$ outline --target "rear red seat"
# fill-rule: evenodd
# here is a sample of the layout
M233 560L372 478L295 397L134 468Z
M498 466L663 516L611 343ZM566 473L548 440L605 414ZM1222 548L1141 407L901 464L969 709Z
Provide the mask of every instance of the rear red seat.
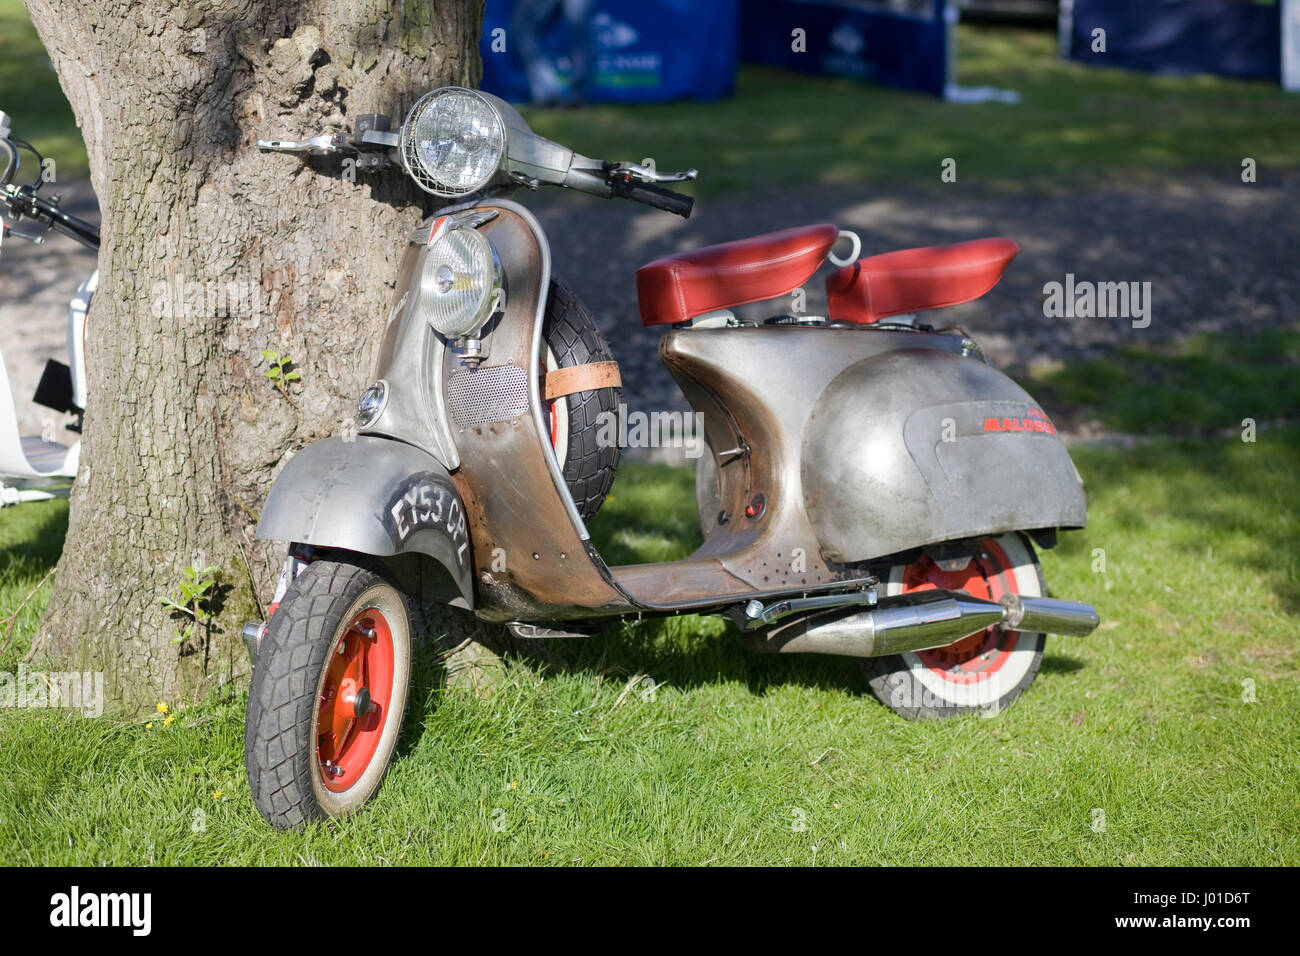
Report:
M1018 244L1009 239L987 238L949 245L906 249L865 258L841 268L826 279L830 319L871 323L888 316L944 307L976 299L995 286L1019 250Z

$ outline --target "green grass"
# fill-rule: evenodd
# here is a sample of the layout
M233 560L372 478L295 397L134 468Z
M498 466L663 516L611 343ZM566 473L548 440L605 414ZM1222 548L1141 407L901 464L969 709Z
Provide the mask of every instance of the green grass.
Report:
M1093 418L1108 430L1139 434L1192 435L1242 430L1243 419L1250 418L1258 424L1300 420L1300 329L1274 328L1250 336L1199 335L1156 346L1119 348L1103 359L1046 365L1028 369L1018 376L1027 389L1054 415L1059 409L1067 420Z
M252 806L242 765L242 700L186 709L171 728L30 711L0 715L0 851L10 863L364 863L667 863L1300 864L1300 755L1296 641L1300 633L1300 429L1268 431L1255 445L1233 440L1153 440L1129 452L1086 447L1075 455L1090 493L1090 526L1042 558L1052 592L1095 603L1103 628L1087 640L1051 638L1040 676L1015 706L995 718L905 723L866 695L855 664L834 659L753 657L742 652L729 625L700 617L617 626L596 639L564 644L545 670L512 661L501 691L488 702L434 692L414 703L400 756L371 808L356 818L285 835L267 830ZM689 473L661 467L628 466L593 528L601 549L614 560L667 558L689 551L696 537ZM5 543L62 520L47 506L25 506L0 516ZM44 558L6 580L3 601L42 572ZM1096 810L1105 811L1105 832L1093 831ZM1246 680L1254 682L1255 703L1243 702Z
M10 113L14 135L27 140L44 156L55 159L58 179L84 178L88 172L86 150L72 111L63 93L49 59L20 0L0 0L0 109ZM35 161L28 152L21 158L24 165L20 179L30 182L29 164Z
M68 520L68 506L65 499L10 508L0 511L0 671L13 672L29 647L41 612L53 587L53 578L44 580L61 553Z
M1210 77L1163 77L1063 63L1057 57L1054 33L1022 29L959 26L959 82L1017 89L1022 96L1021 104L954 105L924 96L855 83L748 66L740 70L736 96L718 103L678 103L632 107L602 106L580 111L526 109L534 129L583 153L604 158L635 159L653 155L660 169L700 168L699 190L707 195L731 189L814 183L928 184L940 187L940 163L946 156L957 160L958 182L999 190L1035 189L1068 191L1095 181L1128 182L1196 170L1239 182L1243 157L1255 158L1263 178L1300 166L1294 131L1300 119L1300 99L1276 86Z

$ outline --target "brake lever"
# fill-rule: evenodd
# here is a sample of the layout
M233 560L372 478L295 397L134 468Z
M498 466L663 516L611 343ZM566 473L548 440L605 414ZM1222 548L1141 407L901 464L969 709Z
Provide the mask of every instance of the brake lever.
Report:
M309 153L313 155L327 155L350 148L344 134L323 134L307 140L299 141L258 139L257 148L264 152Z
M698 178L698 170L694 168L679 172L661 173L652 167L637 163L627 162L610 163L610 173L621 177L646 183L677 182L692 180Z

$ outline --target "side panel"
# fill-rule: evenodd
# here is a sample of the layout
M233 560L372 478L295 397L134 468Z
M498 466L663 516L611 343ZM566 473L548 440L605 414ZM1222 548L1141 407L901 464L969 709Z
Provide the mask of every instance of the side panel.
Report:
M1083 527L1087 515L1081 481L1058 434L1030 396L1001 372L977 360L934 350L908 349L868 358L846 369L826 388L812 413L804 439L801 472L807 513L828 557L841 562L860 561L942 541L1013 530Z
M427 554L447 569L466 607L474 607L470 544L465 508L447 472L434 457L411 445L378 437L360 436L351 441L333 437L313 443L295 454L276 479L259 520L256 537L261 540L281 540L349 550L382 557L411 553Z
M826 553L805 509L799 456L809 420L824 390L847 368L870 357L902 349L954 352L964 349L962 336L881 329L766 326L716 329L674 329L662 338L659 353L693 408L702 413L715 476L702 526L706 541L692 557L669 565L637 565L612 568L620 585L641 602L657 607L684 606L794 588L818 588L861 577L861 569L839 567Z

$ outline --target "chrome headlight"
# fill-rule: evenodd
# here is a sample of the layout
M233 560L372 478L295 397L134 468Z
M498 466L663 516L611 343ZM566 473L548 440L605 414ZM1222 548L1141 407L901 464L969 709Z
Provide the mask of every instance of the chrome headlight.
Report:
M421 188L438 196L453 197L476 191L486 185L496 173L504 157L506 133L504 123L496 108L482 95L474 91L457 87L445 87L427 94L418 101L408 115L401 131L401 153L407 171Z
M421 281L421 298L426 317L435 330L447 338L458 338L475 334L490 317L499 287L499 272L490 241L473 226L449 227L427 250Z
M382 379L365 388L358 401L356 417L357 425L362 428L368 427L378 419L384 408L387 397L387 389L386 382Z

